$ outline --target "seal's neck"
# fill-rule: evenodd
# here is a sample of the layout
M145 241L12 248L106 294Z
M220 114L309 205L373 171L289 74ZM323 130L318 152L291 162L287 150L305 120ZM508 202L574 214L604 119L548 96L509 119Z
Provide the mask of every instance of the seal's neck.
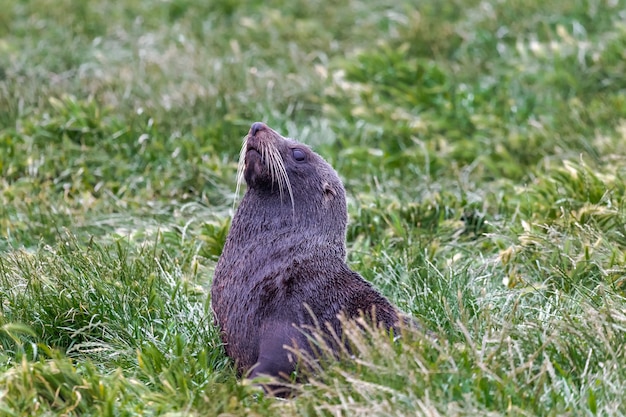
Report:
M293 207L288 196L270 198L253 189L248 189L237 210L233 219L229 236L236 236L239 242L269 244L270 240L280 238L289 239L290 244L305 244L309 246L326 247L331 252L345 260L345 235L347 219L347 215L344 209L324 211L319 202L315 201L304 201L296 198Z

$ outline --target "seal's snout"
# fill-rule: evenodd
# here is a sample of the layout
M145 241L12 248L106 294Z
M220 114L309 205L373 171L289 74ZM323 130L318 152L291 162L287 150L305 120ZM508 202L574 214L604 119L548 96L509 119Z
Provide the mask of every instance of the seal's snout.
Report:
M249 132L250 137L251 136L254 136L260 131L267 129L267 127L264 123L260 122L256 122L251 125Z

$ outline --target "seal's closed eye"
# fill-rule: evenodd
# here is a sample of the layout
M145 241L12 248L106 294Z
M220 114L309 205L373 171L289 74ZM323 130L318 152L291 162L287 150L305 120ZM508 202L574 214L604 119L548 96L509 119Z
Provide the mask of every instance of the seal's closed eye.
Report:
M303 150L298 148L295 148L292 150L292 154L295 160L301 162L305 160L306 159L306 155L304 151Z

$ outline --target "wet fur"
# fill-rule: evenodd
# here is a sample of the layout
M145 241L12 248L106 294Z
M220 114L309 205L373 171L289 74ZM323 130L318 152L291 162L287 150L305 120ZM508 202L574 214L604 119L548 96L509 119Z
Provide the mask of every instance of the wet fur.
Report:
M328 324L340 338L342 332L338 316L341 312L350 318L375 311L375 321L387 328L394 327L399 319L396 309L366 281L346 265L345 237L347 221L345 192L339 177L329 164L303 144L284 138L264 125L254 124L244 142L242 150L240 176L245 178L248 188L236 212L221 256L216 267L212 289L212 306L228 356L235 360L238 371L253 378L258 375L287 376L295 369L295 363L285 346L297 347L313 353L303 329L318 324L328 333L329 341L333 339ZM293 155L294 147L306 152L306 161L298 162Z

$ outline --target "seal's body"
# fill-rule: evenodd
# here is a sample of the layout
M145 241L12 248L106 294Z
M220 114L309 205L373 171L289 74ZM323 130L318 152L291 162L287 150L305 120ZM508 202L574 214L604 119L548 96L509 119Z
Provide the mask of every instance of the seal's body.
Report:
M386 328L395 327L399 317L397 310L365 280L346 265L345 242L347 215L344 187L337 174L329 164L303 144L284 138L264 124L258 122L253 124L243 144L240 161L240 177L244 177L248 187L235 215L222 253L216 267L211 291L213 311L228 355L235 360L239 372L253 378L259 374L287 377L295 368L295 363L285 346L296 347L312 353L305 329L318 326L333 341L341 337L342 331L338 315L354 318L362 314Z

